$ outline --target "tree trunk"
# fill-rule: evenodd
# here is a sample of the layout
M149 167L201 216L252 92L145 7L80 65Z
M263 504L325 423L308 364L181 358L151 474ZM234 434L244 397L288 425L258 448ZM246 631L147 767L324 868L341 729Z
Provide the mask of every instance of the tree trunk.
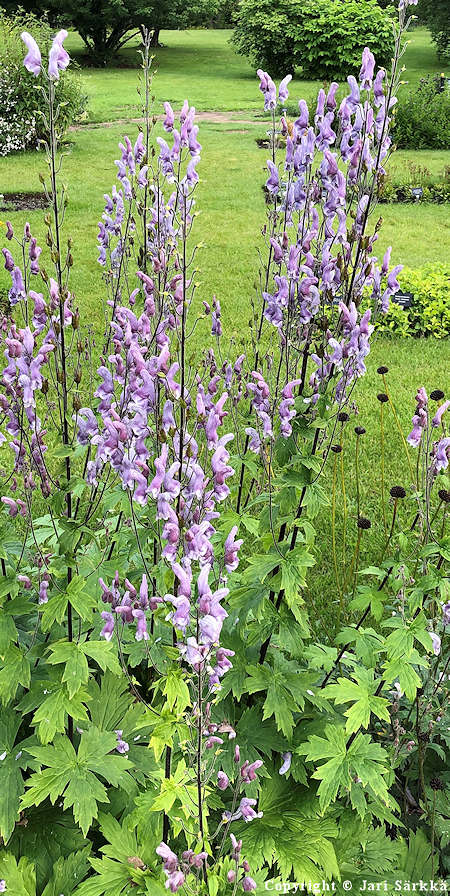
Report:
M152 33L150 45L152 47L156 47L160 46L159 42L160 28L155 28Z

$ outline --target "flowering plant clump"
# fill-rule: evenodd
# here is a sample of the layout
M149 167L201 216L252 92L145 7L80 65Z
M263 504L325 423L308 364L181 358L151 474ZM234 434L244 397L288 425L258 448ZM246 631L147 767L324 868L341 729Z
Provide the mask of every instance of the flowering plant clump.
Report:
M0 17L0 106L1 110L0 127L0 155L6 156L13 152L38 147L40 140L45 140L48 132L48 123L45 119L47 109L45 93L35 86L43 87L43 78L38 74L36 81L30 79L23 66L23 43L20 36L23 31L32 30L41 43L50 43L51 32L49 26L32 15L19 14ZM73 121L81 116L86 106L86 98L82 93L78 74L70 71L63 75L58 85L59 114L58 119L58 131L61 135Z
M378 181L391 148L389 132L405 16L402 5L390 77L365 48L359 78L348 77L349 92L336 104L337 83L320 92L315 110L302 101L293 127L276 114L288 97L290 75L277 86L266 71L257 72L265 107L272 117L271 153L267 163L268 208L260 275L261 288L250 344L237 358L222 329L220 296L202 298L202 316L211 319L211 347L191 361L186 350L199 322L197 294L196 196L202 153L194 107L164 104L163 135L152 136L150 33L144 32L141 86L144 122L136 137L120 142L116 178L99 222L98 259L104 273L106 326L97 350L70 288L72 244L64 234L65 188L59 184L57 83L69 63L62 30L53 38L48 59L33 36L24 32L26 70L46 83L49 216L45 219L51 269L27 222L22 234L7 223L4 265L11 278L8 312L0 324L4 361L0 399L2 498L0 697L4 706L0 734L0 775L8 798L0 812L0 875L4 891L109 896L172 892L212 896L279 888L279 880L326 881L414 867L420 853L436 878L446 821L441 745L448 737L447 691L449 600L446 577L449 443L444 393L418 391L411 435L400 434L410 473L385 492L384 437L388 418L400 427L383 366L380 373L382 551L368 568L359 563L375 523L364 514L359 487L359 443L366 429L355 427L356 516L353 528L348 520L344 467L359 378L365 374L375 316L386 312L401 267L374 255L380 225L371 223ZM329 597L337 627L327 640L324 622L308 618L307 576L317 557L316 530L331 504L335 585ZM338 463L344 508L342 559L336 542ZM403 827L412 805L420 809L421 827L408 836ZM279 129L287 136L284 151L276 149ZM327 489L328 466L333 471L331 502ZM408 445L419 451L415 470ZM369 290L371 308L359 308Z

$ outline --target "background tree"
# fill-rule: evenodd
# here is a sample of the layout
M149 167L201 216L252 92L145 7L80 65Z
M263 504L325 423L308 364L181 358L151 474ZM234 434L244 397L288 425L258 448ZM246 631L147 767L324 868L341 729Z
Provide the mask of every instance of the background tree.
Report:
M96 61L104 64L144 26L153 31L152 45L158 46L160 30L165 29L182 29L205 25L213 28L221 5L220 0L194 0L189 5L182 0L23 0L21 6L40 16L46 16L52 25L76 29L85 43L91 57ZM12 0L4 0L1 4L6 11L15 11L18 5Z

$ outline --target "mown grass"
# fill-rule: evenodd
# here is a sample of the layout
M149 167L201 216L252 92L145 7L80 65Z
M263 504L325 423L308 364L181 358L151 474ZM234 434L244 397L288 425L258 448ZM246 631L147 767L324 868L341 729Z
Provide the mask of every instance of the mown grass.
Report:
M228 30L194 30L190 31L162 31L160 37L163 46L155 50L154 67L158 74L153 83L156 105L169 98L173 105L181 105L185 97L199 110L236 111L241 110L261 113L261 97L258 91L255 70L245 58L235 53L230 41L232 32ZM69 50L84 68L83 79L89 102L89 121L107 121L139 115L139 98L136 92L136 68L140 65L139 46L137 38L121 51L114 66L103 68L86 68L82 41L77 34L71 34L67 43ZM427 29L418 28L411 31L404 61L406 67L405 80L413 88L424 74L438 74L441 70ZM322 85L320 81L304 81L299 70L293 80L291 95L311 100Z

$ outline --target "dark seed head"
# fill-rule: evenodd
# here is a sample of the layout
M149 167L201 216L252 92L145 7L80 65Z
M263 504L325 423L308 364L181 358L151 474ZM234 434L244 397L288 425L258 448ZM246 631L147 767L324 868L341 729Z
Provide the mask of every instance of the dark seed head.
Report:
M337 444L331 446L331 451L337 454L341 453L342 449L342 446Z
M436 791L440 791L444 789L444 784L442 780L438 777L433 777L430 781L430 786L432 790Z
M450 490L441 489L438 491L438 495L441 501L445 503L450 503Z
M398 486L393 486L390 491L390 495L394 498L398 499L398 498L402 499L406 497L406 491L402 486L396 485Z
M377 368L377 373L381 375L384 375L388 373L388 367L386 366L381 366Z
M357 524L359 529L363 530L367 530L371 528L371 521L368 519L360 516L358 519Z
M339 412L338 415L338 421L341 422L347 422L349 419L349 415L345 412Z
M444 392L442 390L438 389L437 390L433 390L430 394L430 398L434 401L438 401L442 400L445 396Z
M357 436L360 436L365 434L366 433L366 429L364 427L360 426L356 426L354 430Z
M378 393L377 395L377 399L378 399L380 403L385 403L389 401L388 396L384 393Z

